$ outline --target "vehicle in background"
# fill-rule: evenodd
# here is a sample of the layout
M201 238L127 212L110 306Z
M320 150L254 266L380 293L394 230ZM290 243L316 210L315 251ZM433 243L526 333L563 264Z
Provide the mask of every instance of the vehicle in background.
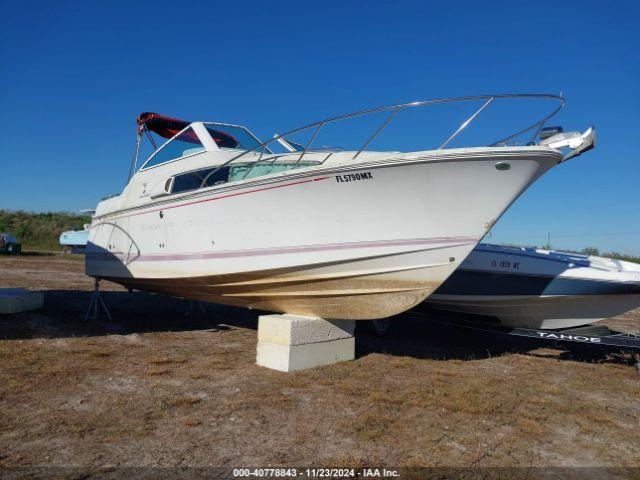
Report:
M7 233L0 233L0 254L15 255L21 255L21 245L16 237Z

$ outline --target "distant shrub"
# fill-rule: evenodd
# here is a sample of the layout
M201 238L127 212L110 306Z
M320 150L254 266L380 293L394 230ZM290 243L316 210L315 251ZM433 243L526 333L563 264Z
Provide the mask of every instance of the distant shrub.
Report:
M557 250L565 252L588 255L605 257L637 263L640 263L640 257L628 254L623 254L616 252L606 252L600 253L599 249L595 247L587 247L579 251L568 249L561 248ZM552 250L554 248L549 245L540 247L534 246L526 246L526 248L540 248L548 250ZM518 246L523 247L524 245L511 244L511 246Z
M70 230L82 229L84 224L92 222L90 216L74 214L65 212L55 212L37 213L22 211L14 211L0 210L0 231L15 235L22 244L23 249L28 248L36 249L57 250L61 248L59 244L59 236L63 231Z
M606 253L603 253L602 256L616 259L621 260L637 263L640 263L640 257L637 257L625 254L621 254L617 252L610 252Z

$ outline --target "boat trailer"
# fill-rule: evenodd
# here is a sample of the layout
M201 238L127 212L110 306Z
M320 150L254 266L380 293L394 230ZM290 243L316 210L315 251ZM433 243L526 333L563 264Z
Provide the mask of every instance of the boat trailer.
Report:
M446 319L434 318L428 320L443 325L463 328L486 333L529 338L552 343L554 347L564 344L579 344L588 348L600 348L609 351L615 351L632 354L636 363L636 367L640 374L640 333L626 333L613 330L606 326L595 324L566 329L550 330L533 329L517 327L509 327L470 320L460 317Z
M560 330L540 330L521 328L514 328L507 332L510 335L534 338L558 342L571 342L585 344L590 344L626 348L640 350L640 334L618 332L603 325L588 325L586 326Z

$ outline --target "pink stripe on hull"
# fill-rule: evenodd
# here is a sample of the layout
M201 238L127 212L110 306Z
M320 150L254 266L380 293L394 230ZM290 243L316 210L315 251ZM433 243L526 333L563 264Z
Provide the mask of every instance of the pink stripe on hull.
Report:
M307 245L277 248L232 251L180 253L172 254L155 254L141 255L136 257L132 256L131 261L140 261L144 262L190 260L197 260L221 258L231 258L278 255L296 253L330 251L360 248L374 248L398 246L425 245L431 245L442 244L449 247L476 243L478 239L471 237L438 237L425 239L411 239L388 241L355 242L320 245ZM93 260L113 260L113 256L123 261L127 255L121 252L93 252L86 254Z
M171 204L131 213L118 216L108 220L112 221L120 219L166 210L197 204L209 202L244 195L286 187L325 180L332 177L319 177L315 178L282 184L249 190L231 193L214 197L209 197L202 199L187 202L183 203ZM92 226L92 228L102 224L100 223Z

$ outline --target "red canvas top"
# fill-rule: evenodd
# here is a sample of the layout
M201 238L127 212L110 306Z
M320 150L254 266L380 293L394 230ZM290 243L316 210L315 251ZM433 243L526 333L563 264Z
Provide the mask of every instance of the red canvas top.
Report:
M170 138L177 134L181 130L188 126L191 122L186 121L165 116L151 112L142 112L137 119L138 129L140 132L144 125L149 130L165 138Z
M164 138L172 138L179 132L188 126L191 122L170 117L151 112L142 112L137 119L138 131L140 133L144 127ZM237 148L238 142L234 136L228 133L213 128L207 125L207 129L218 146L225 148ZM193 130L189 129L178 138L182 141L199 144L200 142Z

